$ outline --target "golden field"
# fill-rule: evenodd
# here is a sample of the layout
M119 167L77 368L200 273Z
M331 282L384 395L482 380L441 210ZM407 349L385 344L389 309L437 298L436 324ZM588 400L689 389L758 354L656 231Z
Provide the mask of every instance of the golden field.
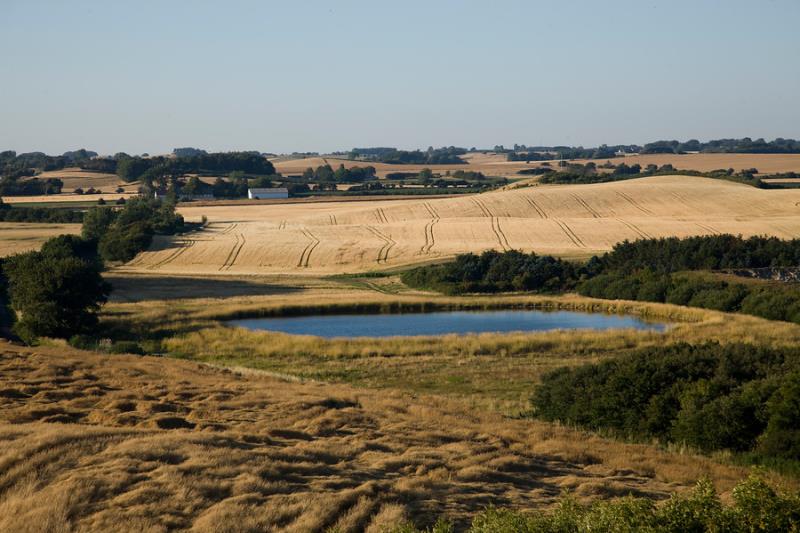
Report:
M542 162L509 162L505 154L489 153L470 153L460 156L467 164L453 165L400 165L346 160L333 157L313 157L302 159L277 159L272 161L278 171L285 175L300 175L306 168L329 164L336 169L341 163L347 168L370 165L376 168L377 175L383 177L390 172L418 172L424 168L430 168L436 173L454 172L458 170L483 172L486 176L500 176L519 179L518 170L540 166ZM696 153L683 155L665 154L636 155L609 159L614 164L640 164L643 168L649 164L663 165L669 163L678 169L704 171L732 168L738 171L745 169L756 168L762 173L800 172L800 154L705 154ZM605 163L608 159L591 160L599 165ZM574 163L586 164L587 160L573 160ZM549 160L552 165L558 160Z
M181 207L180 212L191 221L206 216L210 224L201 231L184 237L156 239L151 248L123 267L125 271L214 275L325 274L379 270L440 260L459 253L515 249L562 256L584 258L610 249L617 242L642 238L712 234L773 235L787 239L800 235L800 190L763 190L726 181L686 176L660 176L619 182L585 185L531 186L467 196L399 201L290 203Z
M81 224L26 223L6 222L0 222L0 257L11 255L18 253L36 250L48 239L63 234L80 234Z
M327 530L380 532L409 518L423 526L446 514L462 527L473 513L490 504L519 509L547 508L566 488L582 500L633 494L658 499L690 487L699 476L708 476L725 496L746 471L686 452L666 451L650 445L620 443L592 434L540 422L508 419L467 409L461 403L440 398L317 383L295 383L251 371L230 371L192 362L146 357L100 355L61 347L24 348L0 342L0 530L20 532L61 531L322 531Z
M644 168L651 163L660 166L671 163L676 169L693 170L704 172L720 169L732 168L737 171L755 168L762 174L769 174L789 172L800 172L800 154L741 154L719 153L692 153L683 155L669 154L652 154L628 156L609 160L614 164L625 163L629 165L639 164ZM592 161L598 164L604 164L608 159L598 159ZM586 160L575 160L574 163L586 163Z

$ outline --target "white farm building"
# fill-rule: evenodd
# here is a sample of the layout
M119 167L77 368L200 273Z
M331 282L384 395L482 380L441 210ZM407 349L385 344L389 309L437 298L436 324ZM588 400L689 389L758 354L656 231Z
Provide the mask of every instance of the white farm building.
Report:
M288 198L288 188L248 188L248 199L283 199Z

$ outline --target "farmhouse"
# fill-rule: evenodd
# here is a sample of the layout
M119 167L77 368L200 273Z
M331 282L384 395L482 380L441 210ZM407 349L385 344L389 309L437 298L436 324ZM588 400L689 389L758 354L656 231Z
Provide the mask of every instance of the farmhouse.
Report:
M288 188L248 188L248 199L281 199L288 198Z

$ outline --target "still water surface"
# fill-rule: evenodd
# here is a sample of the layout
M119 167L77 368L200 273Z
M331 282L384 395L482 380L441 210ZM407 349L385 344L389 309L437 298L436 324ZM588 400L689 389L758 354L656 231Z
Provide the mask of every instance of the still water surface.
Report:
M636 317L630 316L562 311L550 312L531 310L503 310L497 311L451 311L423 313L323 315L270 318L231 320L228 324L253 330L267 330L302 335L314 335L327 338L342 337L348 338L459 334L520 331L525 332L546 331L562 329L589 329L594 330L629 329L663 331L667 325L646 322Z

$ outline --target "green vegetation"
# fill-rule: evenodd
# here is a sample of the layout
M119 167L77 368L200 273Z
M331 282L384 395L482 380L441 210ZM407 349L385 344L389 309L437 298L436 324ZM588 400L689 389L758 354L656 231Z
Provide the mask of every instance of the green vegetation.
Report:
M727 450L750 453L750 459L769 464L800 461L800 350L787 348L776 350L745 344L722 345L710 343L697 346L686 344L647 348L629 356L571 368L562 368L544 375L532 398L533 415L548 420L558 420L593 429L610 429L621 435L637 439L656 438L669 442L683 443L703 451Z
M303 174L303 179L310 183L315 182L319 184L330 183L361 183L365 181L376 179L375 168L371 166L346 168L341 163L335 171L329 164L325 164L314 169L310 167L305 170Z
M548 256L540 256L513 251L503 253L491 250L484 252L480 255L470 254L458 255L454 261L444 264L421 267L401 273L401 280L409 286L453 294L476 292L529 291L555 292L573 287L577 278L577 267L571 263Z
M228 173L238 171L251 174L264 175L275 175L274 165L258 152L229 152L227 153L202 153L190 156L169 158L165 157L132 157L125 154L119 154L115 157L117 164L116 172L120 179L128 182L137 180L141 180L147 184L160 183L167 177L178 176L193 173Z
M703 272L691 272L668 274L658 274L646 268L632 273L621 271L610 271L578 284L578 291L581 295L597 298L659 302L718 310L728 312L739 312L769 319L800 323L800 288L795 284L760 282L736 282Z
M726 505L720 499L711 482L701 479L690 493L674 495L661 506L649 499L630 496L612 500L600 501L585 505L569 495L563 496L552 511L524 512L491 507L476 515L467 531L471 533L546 533L639 532L662 533L712 532L747 533L760 532L797 531L800 526L800 497L796 494L781 494L755 474L735 486L732 495L732 504ZM451 533L455 526L441 518L433 527L424 531L431 533ZM394 528L393 533L422 533L412 524L408 523Z
M737 172L732 169L723 169L706 172L702 172L691 170L682 170L678 171L670 164L666 164L659 167L652 164L643 169L639 164L628 165L624 163L615 166L609 162L599 166L592 162L584 164L578 164L562 162L562 170L551 172L544 172L540 182L546 184L585 184L611 182L660 175L678 174L721 179L747 184L759 188L769 188L768 184L754 176L758 173L757 169L748 169Z
M467 153L467 149L451 146L449 147L436 148L430 147L426 151L417 150L411 151L399 150L392 148L379 148L353 149L349 155L352 159L358 159L376 161L391 164L420 164L424 165L447 164L466 164L459 156Z
M17 315L13 330L20 338L29 343L42 336L67 338L77 333L92 332L98 324L97 313L110 292L110 287L101 277L102 263L97 254L94 243L75 236L62 235L47 241L40 250L16 255L5 259L2 264L2 270L7 280L11 308Z
M610 251L579 266L547 256L526 255L516 251L503 252L489 251L479 256L472 254L459 255L453 262L416 268L402 273L402 280L409 286L452 294L513 291L561 292L575 289L582 296L677 304L729 312L740 312L774 320L782 320L800 323L800 287L792 284L733 281L708 272L718 270L794 267L800 263L800 240L782 240L772 237L753 237L746 239L730 235L651 239L619 243Z
M640 152L644 154L667 153L680 154L688 152L723 153L800 153L800 141L780 138L768 142L761 138L754 140L746 137L741 139L726 139L712 140L704 143L694 139L686 142L673 141L658 141L644 145Z
M22 207L5 204L0 198L0 222L23 222L46 223L82 223L84 215L83 211L72 209L59 209L39 207Z
M97 242L101 256L106 261L128 261L147 248L155 234L170 235L184 230L183 217L175 212L175 207L173 203L139 197L132 199L126 203L122 209L117 210L104 206L92 208L86 213L82 232L83 238Z

